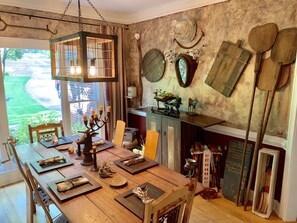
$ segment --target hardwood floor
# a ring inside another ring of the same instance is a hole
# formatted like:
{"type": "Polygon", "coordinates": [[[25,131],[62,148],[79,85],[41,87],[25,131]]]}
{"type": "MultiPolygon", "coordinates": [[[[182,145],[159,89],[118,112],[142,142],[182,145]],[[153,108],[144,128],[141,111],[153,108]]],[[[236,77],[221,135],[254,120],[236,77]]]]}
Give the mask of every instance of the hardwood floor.
{"type": "MultiPolygon", "coordinates": [[[[268,220],[257,216],[253,214],[250,210],[246,211],[243,211],[243,207],[237,207],[234,202],[232,202],[220,196],[218,198],[208,201],[203,199],[199,196],[196,196],[194,202],[190,222],[191,223],[262,223],[281,223],[285,221],[280,220],[274,212],[268,220]]],[[[25,184],[22,182],[14,184],[0,188],[0,215],[1,223],[26,223],[26,209],[25,188],[25,184]]],[[[38,206],[35,222],[42,223],[46,222],[42,209],[38,206]]],[[[50,212],[54,217],[60,213],[52,204],[50,212]]]]}
{"type": "MultiPolygon", "coordinates": [[[[26,190],[24,181],[23,182],[17,183],[4,187],[0,187],[0,223],[26,223],[26,190]]],[[[38,212],[34,217],[34,222],[39,223],[46,223],[45,215],[41,207],[37,206],[36,211],[38,212]]],[[[54,205],[50,205],[50,212],[53,217],[57,216],[60,212],[54,205]]]]}

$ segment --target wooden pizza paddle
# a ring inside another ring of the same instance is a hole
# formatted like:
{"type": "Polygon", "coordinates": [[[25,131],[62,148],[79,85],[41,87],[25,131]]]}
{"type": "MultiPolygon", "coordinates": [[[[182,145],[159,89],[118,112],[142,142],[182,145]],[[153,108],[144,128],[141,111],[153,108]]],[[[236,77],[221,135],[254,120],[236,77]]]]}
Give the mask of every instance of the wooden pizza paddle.
{"type": "MultiPolygon", "coordinates": [[[[259,90],[266,91],[272,91],[273,89],[273,80],[275,79],[276,71],[277,73],[278,64],[272,61],[271,57],[262,60],[260,69],[256,85],[259,90]],[[271,80],[272,81],[267,81],[267,80],[271,80]]],[[[288,83],[290,72],[290,65],[283,65],[282,67],[281,65],[280,75],[279,73],[280,77],[276,90],[279,90],[283,88],[288,83]]]]}
{"type": "Polygon", "coordinates": [[[273,88],[271,92],[271,96],[266,111],[266,105],[263,112],[266,113],[262,116],[265,116],[264,121],[259,124],[263,124],[258,129],[256,142],[253,154],[252,162],[250,172],[244,203],[244,209],[246,209],[247,204],[248,200],[248,196],[252,182],[254,172],[256,165],[259,147],[262,142],[267,125],[274,98],[275,92],[277,88],[280,77],[280,70],[282,65],[290,64],[290,63],[294,62],[296,56],[297,48],[297,28],[288,28],[280,31],[278,34],[271,53],[271,58],[277,65],[274,76],[273,80],[266,78],[264,79],[269,82],[272,81],[273,88]]]}
{"type": "Polygon", "coordinates": [[[262,55],[265,52],[271,49],[275,41],[278,31],[277,25],[273,23],[268,23],[261,26],[257,26],[253,28],[252,29],[249,34],[248,41],[250,46],[256,53],[255,65],[254,70],[254,78],[252,96],[251,98],[249,114],[247,128],[245,138],[245,142],[243,151],[243,155],[240,173],[238,190],[236,200],[236,204],[239,205],[239,201],[240,193],[242,185],[242,180],[245,161],[246,152],[247,148],[247,142],[248,142],[250,126],[252,114],[254,98],[255,94],[257,78],[260,68],[261,61],[262,55]]]}

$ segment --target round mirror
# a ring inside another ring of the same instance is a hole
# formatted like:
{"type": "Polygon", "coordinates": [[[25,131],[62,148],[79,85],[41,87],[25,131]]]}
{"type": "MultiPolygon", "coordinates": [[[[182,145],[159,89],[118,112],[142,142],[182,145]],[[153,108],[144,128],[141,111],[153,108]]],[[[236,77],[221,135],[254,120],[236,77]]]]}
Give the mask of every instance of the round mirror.
{"type": "Polygon", "coordinates": [[[162,77],[165,71],[165,62],[164,57],[161,51],[157,49],[150,49],[145,55],[142,61],[143,77],[144,75],[146,79],[151,82],[155,82],[159,81],[162,77]]]}

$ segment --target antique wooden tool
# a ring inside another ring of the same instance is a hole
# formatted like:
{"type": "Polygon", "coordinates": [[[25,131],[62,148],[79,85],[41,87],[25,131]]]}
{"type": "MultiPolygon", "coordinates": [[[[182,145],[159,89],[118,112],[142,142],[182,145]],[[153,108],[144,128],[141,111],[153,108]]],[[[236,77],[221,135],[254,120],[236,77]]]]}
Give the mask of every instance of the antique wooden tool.
{"type": "MultiPolygon", "coordinates": [[[[271,94],[269,102],[267,106],[264,106],[263,115],[258,129],[256,142],[253,154],[253,156],[247,188],[244,203],[244,209],[246,210],[248,200],[248,196],[252,182],[257,159],[258,151],[263,139],[266,129],[270,113],[272,106],[275,93],[276,89],[277,89],[280,78],[280,70],[282,65],[290,64],[295,60],[297,49],[297,28],[288,28],[280,31],[277,36],[275,43],[272,49],[271,56],[272,60],[277,64],[276,70],[274,76],[274,78],[270,78],[270,77],[265,80],[268,82],[272,82],[272,89],[270,93],[271,94]]],[[[266,91],[266,95],[269,95],[269,91],[266,91]]]]}
{"type": "MultiPolygon", "coordinates": [[[[278,64],[272,61],[271,57],[264,59],[262,59],[260,70],[258,76],[257,84],[256,85],[259,90],[266,91],[271,91],[273,88],[273,82],[268,82],[267,79],[274,79],[278,68],[278,64]]],[[[280,90],[282,88],[288,83],[290,72],[290,65],[283,65],[282,67],[281,65],[280,75],[276,90],[280,90]]]]}
{"type": "Polygon", "coordinates": [[[248,122],[245,139],[245,142],[243,152],[243,157],[241,167],[239,183],[238,191],[236,199],[236,203],[238,206],[239,202],[239,196],[242,185],[241,185],[245,160],[247,144],[248,142],[250,125],[251,121],[253,107],[254,97],[255,95],[257,78],[260,68],[262,56],[263,53],[271,49],[275,41],[278,31],[277,25],[273,23],[269,23],[264,25],[255,27],[250,31],[248,39],[249,44],[251,47],[256,53],[255,65],[254,70],[254,76],[252,96],[251,98],[248,122]]]}

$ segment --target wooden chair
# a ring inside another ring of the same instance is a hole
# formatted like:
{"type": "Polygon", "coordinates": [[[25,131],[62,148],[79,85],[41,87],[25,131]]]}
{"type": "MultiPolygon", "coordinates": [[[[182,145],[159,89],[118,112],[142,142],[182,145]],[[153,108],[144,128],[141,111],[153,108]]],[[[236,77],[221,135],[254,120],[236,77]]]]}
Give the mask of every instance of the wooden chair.
{"type": "Polygon", "coordinates": [[[157,152],[159,136],[159,133],[153,130],[147,130],[146,135],[145,148],[144,153],[143,155],[149,159],[154,160],[155,160],[157,152]]]}
{"type": "Polygon", "coordinates": [[[43,201],[43,198],[39,195],[37,186],[34,179],[30,169],[27,163],[25,162],[24,164],[26,172],[26,175],[28,179],[29,183],[30,183],[33,190],[36,195],[37,202],[38,202],[43,209],[46,217],[47,222],[52,223],[59,223],[68,222],[68,219],[62,214],[61,214],[54,218],[51,217],[48,206],[47,207],[43,201]]]}
{"type": "Polygon", "coordinates": [[[142,221],[145,223],[164,223],[182,223],[184,210],[187,201],[188,193],[188,188],[185,186],[181,186],[167,192],[160,197],[156,200],[152,202],[145,204],[144,220],[142,221]]]}
{"type": "Polygon", "coordinates": [[[118,120],[116,124],[115,134],[114,135],[114,139],[113,143],[117,146],[118,146],[122,147],[123,143],[124,136],[126,123],[124,121],[120,120],[118,120]]]}
{"type": "Polygon", "coordinates": [[[25,182],[27,190],[28,190],[30,195],[28,199],[29,199],[29,207],[27,207],[30,211],[31,212],[30,217],[31,218],[26,220],[29,222],[33,222],[33,215],[36,211],[36,206],[34,205],[40,205],[41,203],[37,201],[37,196],[40,197],[42,197],[43,202],[42,202],[46,207],[50,207],[48,206],[54,203],[52,201],[49,197],[44,191],[42,188],[37,186],[35,182],[35,185],[37,189],[37,190],[33,192],[33,189],[31,184],[27,176],[24,171],[20,161],[14,145],[12,141],[8,141],[8,145],[13,154],[19,170],[25,182]]]}
{"type": "Polygon", "coordinates": [[[184,216],[183,219],[183,223],[189,223],[191,213],[194,200],[197,186],[198,182],[197,178],[192,178],[189,183],[188,186],[188,193],[187,202],[185,208],[184,216]]]}
{"type": "Polygon", "coordinates": [[[52,138],[52,136],[57,135],[55,136],[59,137],[59,128],[60,130],[60,136],[64,136],[64,131],[62,121],[58,122],[60,123],[47,123],[43,124],[33,127],[29,124],[28,126],[30,139],[30,143],[32,143],[34,142],[33,138],[33,134],[34,132],[36,133],[37,141],[48,140],[52,138]]]}

